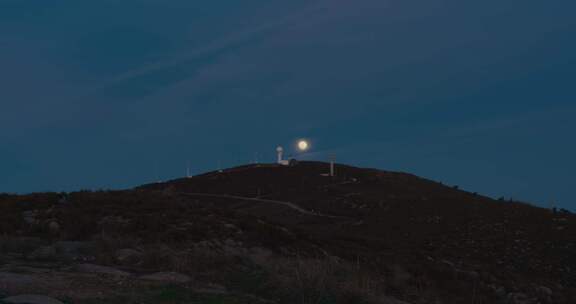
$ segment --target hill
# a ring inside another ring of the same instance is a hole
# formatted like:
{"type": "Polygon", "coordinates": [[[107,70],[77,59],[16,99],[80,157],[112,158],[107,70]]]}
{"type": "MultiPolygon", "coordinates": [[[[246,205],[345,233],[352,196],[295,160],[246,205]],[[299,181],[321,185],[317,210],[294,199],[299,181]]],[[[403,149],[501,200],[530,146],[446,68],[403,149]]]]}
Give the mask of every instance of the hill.
{"type": "MultiPolygon", "coordinates": [[[[142,285],[138,276],[160,271],[174,271],[194,278],[194,284],[183,285],[193,290],[203,284],[216,284],[237,300],[248,296],[277,303],[461,303],[573,303],[576,298],[576,216],[564,210],[547,210],[518,202],[500,201],[408,174],[336,165],[336,177],[326,176],[330,165],[320,162],[301,162],[291,167],[265,164],[243,166],[163,183],[144,185],[131,190],[110,192],[85,192],[0,197],[0,232],[5,238],[0,243],[6,267],[43,259],[51,263],[41,267],[77,267],[79,262],[88,262],[128,271],[131,284],[142,285]],[[19,246],[23,238],[34,240],[19,246]]],[[[81,290],[98,289],[95,284],[81,290]]]]}

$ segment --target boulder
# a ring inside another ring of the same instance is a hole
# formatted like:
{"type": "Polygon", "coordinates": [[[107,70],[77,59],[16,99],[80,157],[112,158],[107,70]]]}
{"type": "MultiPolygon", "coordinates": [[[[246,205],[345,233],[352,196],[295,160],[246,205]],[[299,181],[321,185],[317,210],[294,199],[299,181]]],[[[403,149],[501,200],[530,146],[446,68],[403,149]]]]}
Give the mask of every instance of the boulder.
{"type": "Polygon", "coordinates": [[[99,224],[101,228],[102,238],[105,240],[112,240],[114,235],[118,232],[123,230],[129,225],[131,221],[127,219],[120,216],[107,216],[100,220],[99,224]]]}
{"type": "Polygon", "coordinates": [[[60,234],[61,228],[60,224],[56,221],[54,220],[50,220],[47,225],[47,228],[50,234],[54,236],[56,236],[60,234]]]}
{"type": "Polygon", "coordinates": [[[473,271],[468,271],[457,269],[455,272],[457,276],[457,277],[469,280],[477,280],[480,276],[477,272],[473,271]]]}
{"type": "Polygon", "coordinates": [[[131,275],[130,273],[110,267],[91,264],[80,264],[75,267],[76,270],[80,272],[91,273],[107,275],[122,277],[127,277],[131,275]]]}
{"type": "Polygon", "coordinates": [[[167,283],[187,283],[191,281],[191,277],[188,276],[183,274],[172,272],[158,272],[160,273],[155,273],[139,277],[139,279],[144,280],[155,281],[167,283]]]}
{"type": "Polygon", "coordinates": [[[508,296],[508,303],[515,304],[532,304],[536,302],[525,294],[518,292],[513,292],[515,293],[509,293],[508,296]]]}
{"type": "Polygon", "coordinates": [[[74,241],[59,241],[54,244],[54,246],[57,250],[58,254],[65,258],[75,260],[81,259],[79,258],[83,256],[89,255],[89,252],[93,250],[94,245],[90,242],[74,241]]]}
{"type": "Polygon", "coordinates": [[[48,242],[40,238],[30,237],[3,237],[0,241],[0,245],[4,251],[2,253],[11,253],[28,254],[32,252],[42,246],[49,244],[48,242]]]}
{"type": "Polygon", "coordinates": [[[32,275],[21,274],[6,272],[0,272],[0,286],[9,285],[19,285],[21,284],[25,285],[33,283],[35,281],[35,277],[32,275]]]}
{"type": "Polygon", "coordinates": [[[20,274],[43,274],[50,273],[52,270],[48,268],[37,267],[33,266],[21,265],[14,265],[8,264],[10,265],[5,266],[4,270],[8,272],[12,272],[20,274]]]}
{"type": "Polygon", "coordinates": [[[54,260],[57,258],[57,254],[56,249],[52,246],[43,246],[37,249],[27,256],[28,259],[33,260],[41,260],[45,261],[50,260],[54,260]]]}
{"type": "Polygon", "coordinates": [[[204,294],[228,294],[229,292],[226,287],[218,284],[216,284],[210,283],[200,287],[195,287],[193,291],[204,294]]]}
{"type": "Polygon", "coordinates": [[[409,304],[409,303],[402,301],[399,300],[395,298],[387,297],[384,297],[377,299],[376,303],[396,304],[409,304]]]}
{"type": "Polygon", "coordinates": [[[553,295],[553,290],[545,286],[540,286],[537,288],[537,292],[543,296],[550,297],[554,296],[553,295]]]}
{"type": "Polygon", "coordinates": [[[58,201],[58,204],[63,205],[68,204],[71,202],[69,201],[67,196],[64,195],[60,197],[58,201]]]}
{"type": "Polygon", "coordinates": [[[24,221],[25,222],[29,225],[35,225],[39,223],[38,217],[39,213],[37,210],[28,210],[30,211],[26,211],[22,212],[22,217],[24,221]]]}
{"type": "Polygon", "coordinates": [[[395,286],[400,287],[405,286],[412,279],[412,275],[401,266],[397,264],[391,266],[392,274],[392,282],[395,286]]]}
{"type": "Polygon", "coordinates": [[[115,254],[115,257],[116,261],[122,265],[136,265],[140,263],[142,261],[143,255],[141,252],[133,249],[120,249],[122,250],[118,250],[115,254]]]}
{"type": "Polygon", "coordinates": [[[41,295],[19,295],[17,296],[13,296],[5,298],[1,300],[2,303],[17,304],[62,304],[64,303],[60,301],[53,298],[41,295]]]}

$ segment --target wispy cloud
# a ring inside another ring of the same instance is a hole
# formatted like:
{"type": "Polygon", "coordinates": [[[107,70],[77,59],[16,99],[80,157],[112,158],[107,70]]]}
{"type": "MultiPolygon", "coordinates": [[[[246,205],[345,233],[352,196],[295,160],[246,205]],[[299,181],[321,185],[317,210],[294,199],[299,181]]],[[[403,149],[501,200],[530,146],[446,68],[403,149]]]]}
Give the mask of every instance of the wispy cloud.
{"type": "Polygon", "coordinates": [[[311,6],[297,13],[283,18],[258,25],[217,40],[204,46],[186,50],[180,50],[176,53],[171,55],[168,59],[143,66],[117,75],[111,81],[106,83],[101,89],[104,94],[122,97],[141,97],[152,94],[158,90],[175,84],[195,76],[206,67],[216,63],[224,57],[256,43],[277,30],[318,13],[323,8],[318,6],[311,6]]]}

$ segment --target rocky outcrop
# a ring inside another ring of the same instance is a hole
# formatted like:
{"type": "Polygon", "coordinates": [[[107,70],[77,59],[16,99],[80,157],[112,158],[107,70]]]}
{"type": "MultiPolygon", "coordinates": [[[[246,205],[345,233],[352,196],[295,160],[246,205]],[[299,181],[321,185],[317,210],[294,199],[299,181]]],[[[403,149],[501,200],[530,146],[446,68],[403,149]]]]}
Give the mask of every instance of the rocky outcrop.
{"type": "Polygon", "coordinates": [[[14,296],[5,298],[0,301],[0,302],[4,303],[13,304],[62,304],[64,303],[56,299],[41,295],[17,295],[19,296],[14,296]]]}
{"type": "Polygon", "coordinates": [[[166,283],[187,283],[191,281],[191,277],[188,276],[183,274],[172,272],[160,272],[151,274],[148,275],[140,276],[139,279],[144,280],[161,282],[166,283]]]}
{"type": "Polygon", "coordinates": [[[110,267],[97,265],[93,264],[78,264],[74,269],[79,272],[92,273],[106,275],[122,277],[129,277],[131,274],[127,272],[110,267]]]}
{"type": "Polygon", "coordinates": [[[21,274],[6,272],[0,272],[0,286],[9,286],[19,284],[28,284],[33,283],[36,279],[33,275],[21,274]]]}
{"type": "Polygon", "coordinates": [[[35,250],[30,254],[26,257],[31,260],[50,261],[57,259],[57,254],[56,249],[52,246],[42,246],[35,250]]]}
{"type": "Polygon", "coordinates": [[[115,261],[121,265],[137,265],[141,263],[143,258],[143,254],[139,251],[134,249],[128,249],[122,249],[118,250],[115,254],[115,261]]]}

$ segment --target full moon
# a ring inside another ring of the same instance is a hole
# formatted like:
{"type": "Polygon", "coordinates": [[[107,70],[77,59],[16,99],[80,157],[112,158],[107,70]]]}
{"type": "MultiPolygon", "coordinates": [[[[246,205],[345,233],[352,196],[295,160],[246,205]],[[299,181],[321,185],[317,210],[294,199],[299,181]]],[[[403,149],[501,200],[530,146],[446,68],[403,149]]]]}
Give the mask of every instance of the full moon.
{"type": "Polygon", "coordinates": [[[298,148],[300,151],[304,151],[308,150],[309,147],[309,143],[308,142],[304,140],[300,140],[298,143],[298,148]]]}

